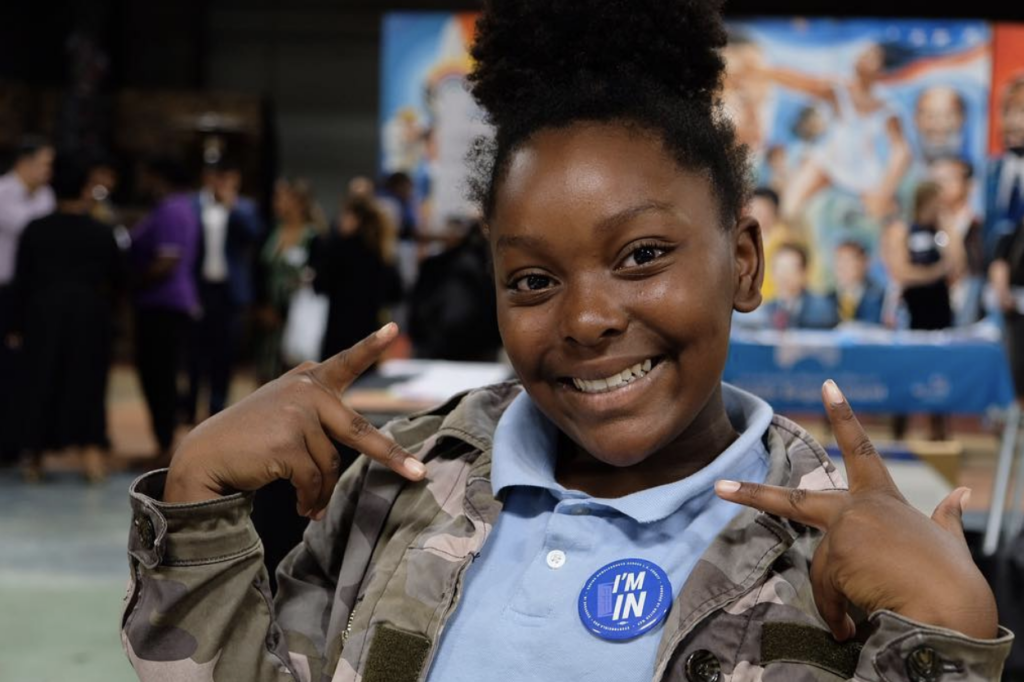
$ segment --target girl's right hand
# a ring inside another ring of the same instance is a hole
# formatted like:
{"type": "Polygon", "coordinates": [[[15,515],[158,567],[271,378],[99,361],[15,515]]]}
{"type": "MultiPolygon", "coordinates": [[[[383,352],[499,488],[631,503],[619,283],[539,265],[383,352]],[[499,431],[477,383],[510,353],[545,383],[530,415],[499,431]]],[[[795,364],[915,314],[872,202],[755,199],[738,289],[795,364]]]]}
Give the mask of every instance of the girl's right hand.
{"type": "Polygon", "coordinates": [[[172,461],[165,485],[164,501],[170,503],[198,502],[241,491],[254,491],[278,479],[289,479],[297,490],[299,514],[316,518],[326,508],[340,474],[340,458],[331,438],[377,460],[411,481],[422,480],[426,471],[424,465],[373,426],[366,419],[342,404],[342,393],[375,362],[397,336],[397,327],[392,323],[345,351],[321,363],[306,363],[266,385],[243,400],[200,424],[183,440],[172,461]]]}

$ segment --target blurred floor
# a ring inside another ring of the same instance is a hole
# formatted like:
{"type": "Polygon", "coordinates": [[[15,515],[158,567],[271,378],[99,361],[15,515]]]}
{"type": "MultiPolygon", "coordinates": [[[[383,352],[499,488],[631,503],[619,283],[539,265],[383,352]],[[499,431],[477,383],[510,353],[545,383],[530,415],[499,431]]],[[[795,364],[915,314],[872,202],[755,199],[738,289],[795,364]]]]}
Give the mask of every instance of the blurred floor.
{"type": "Polygon", "coordinates": [[[13,471],[0,472],[0,495],[4,510],[0,517],[0,537],[4,546],[0,556],[0,680],[7,682],[125,682],[136,679],[120,650],[119,627],[120,604],[128,581],[125,547],[128,512],[125,491],[131,476],[118,474],[99,486],[86,486],[75,474],[55,474],[45,485],[25,486],[13,471]]]}
{"type": "MultiPolygon", "coordinates": [[[[44,484],[25,485],[16,470],[0,470],[0,669],[0,682],[128,682],[136,678],[121,649],[119,632],[122,599],[127,585],[126,538],[130,514],[126,490],[138,472],[129,472],[155,453],[156,448],[137,376],[130,367],[118,366],[112,373],[108,396],[110,433],[113,446],[113,475],[101,485],[86,485],[79,474],[79,462],[58,455],[45,458],[48,471],[44,484]]],[[[241,376],[232,386],[232,399],[237,400],[256,387],[251,377],[241,376]]]]}
{"type": "MultiPolygon", "coordinates": [[[[0,471],[0,540],[0,679],[4,682],[125,682],[136,679],[120,649],[119,624],[121,601],[128,577],[125,550],[129,513],[126,490],[135,474],[122,470],[97,487],[84,484],[76,471],[77,463],[52,456],[46,461],[51,471],[43,485],[24,485],[15,471],[0,471]]],[[[156,451],[135,373],[128,367],[115,368],[109,394],[110,420],[116,468],[135,467],[156,451]]],[[[997,443],[980,422],[957,420],[953,428],[964,450],[959,462],[959,483],[973,488],[968,524],[980,528],[989,501],[997,443]]],[[[928,466],[913,460],[900,460],[889,463],[900,487],[917,507],[929,510],[953,486],[928,466]]],[[[256,386],[249,376],[240,376],[231,387],[235,401],[256,386]]],[[[882,420],[866,420],[872,437],[881,442],[888,436],[888,425],[882,420]]],[[[798,418],[817,436],[827,441],[827,433],[819,419],[798,418]]]]}

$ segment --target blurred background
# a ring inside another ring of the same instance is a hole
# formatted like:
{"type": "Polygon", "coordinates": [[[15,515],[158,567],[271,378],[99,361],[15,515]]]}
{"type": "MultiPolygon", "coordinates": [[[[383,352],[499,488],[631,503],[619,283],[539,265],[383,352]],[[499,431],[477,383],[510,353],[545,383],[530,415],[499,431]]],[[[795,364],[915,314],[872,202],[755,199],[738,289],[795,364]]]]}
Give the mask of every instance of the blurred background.
{"type": "MultiPolygon", "coordinates": [[[[345,399],[376,423],[429,406],[458,391],[511,377],[497,333],[487,244],[465,193],[465,153],[487,127],[464,87],[477,3],[459,0],[70,1],[10,3],[0,9],[0,681],[134,680],[117,638],[120,598],[126,582],[127,487],[137,474],[169,463],[175,445],[190,428],[301,362],[330,356],[392,319],[401,324],[403,338],[345,399]]],[[[977,560],[998,592],[1004,624],[1024,633],[1024,463],[1019,436],[1024,367],[1024,26],[1014,6],[989,0],[949,8],[933,3],[832,2],[824,19],[820,3],[735,1],[726,5],[730,35],[722,105],[751,151],[754,191],[748,210],[762,223],[768,268],[762,309],[736,318],[726,379],[761,396],[808,428],[838,456],[820,408],[820,382],[834,377],[847,393],[912,503],[927,512],[958,484],[973,488],[966,521],[977,560]]],[[[291,488],[284,484],[260,492],[254,514],[272,568],[302,534],[291,488]]],[[[1024,679],[1024,651],[1017,645],[1005,679],[1024,679]]]]}

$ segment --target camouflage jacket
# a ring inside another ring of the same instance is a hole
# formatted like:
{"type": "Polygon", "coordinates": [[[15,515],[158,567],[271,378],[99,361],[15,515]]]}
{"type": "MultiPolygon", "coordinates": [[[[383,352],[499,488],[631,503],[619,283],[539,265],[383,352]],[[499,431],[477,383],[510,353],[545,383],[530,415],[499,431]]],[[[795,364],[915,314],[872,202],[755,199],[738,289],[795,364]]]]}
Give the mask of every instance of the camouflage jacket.
{"type": "MultiPolygon", "coordinates": [[[[499,416],[521,387],[511,382],[472,392],[429,412],[392,422],[386,432],[427,463],[428,480],[414,485],[363,457],[340,480],[324,520],[310,524],[302,543],[281,563],[277,599],[270,597],[260,541],[249,519],[251,497],[239,494],[197,504],[161,504],[165,471],[144,475],[131,486],[133,525],[129,540],[131,576],[122,622],[122,643],[139,678],[145,682],[275,681],[332,682],[412,682],[425,679],[445,624],[458,605],[462,575],[484,545],[503,505],[490,491],[491,439],[499,416]]],[[[664,624],[652,679],[669,682],[809,681],[998,680],[1013,637],[1004,629],[996,640],[975,640],[952,631],[921,625],[884,610],[861,622],[859,642],[836,644],[817,613],[809,580],[809,565],[819,532],[745,507],[707,549],[678,595],[664,624]]],[[[769,483],[815,489],[845,487],[822,448],[794,423],[777,416],[765,436],[770,458],[769,483]]],[[[543,670],[526,670],[522,679],[543,679],[543,670]]]]}

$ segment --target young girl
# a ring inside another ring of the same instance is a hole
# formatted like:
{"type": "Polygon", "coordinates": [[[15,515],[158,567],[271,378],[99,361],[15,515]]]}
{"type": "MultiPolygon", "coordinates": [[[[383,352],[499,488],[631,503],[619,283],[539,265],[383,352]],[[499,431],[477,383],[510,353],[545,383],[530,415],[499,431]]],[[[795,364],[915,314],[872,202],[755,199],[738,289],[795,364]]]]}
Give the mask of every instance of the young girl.
{"type": "Polygon", "coordinates": [[[819,444],[759,399],[721,383],[732,312],[756,309],[764,267],[758,225],[740,214],[746,195],[744,154],[716,107],[724,32],[716,3],[705,0],[491,0],[479,24],[472,89],[496,128],[495,141],[477,150],[478,193],[490,235],[502,340],[520,381],[471,391],[431,411],[393,422],[380,433],[341,402],[342,393],[396,337],[391,324],[325,363],[302,366],[201,425],[183,442],[170,470],[150,473],[133,484],[132,577],[124,620],[123,645],[142,680],[460,681],[465,680],[884,680],[997,680],[1013,636],[998,627],[993,595],[971,560],[959,520],[966,489],[955,490],[929,519],[906,504],[834,383],[823,394],[852,479],[847,491],[819,444]],[[317,519],[278,571],[279,591],[272,600],[248,514],[251,491],[282,477],[297,488],[299,512],[317,519]],[[334,437],[367,455],[339,480],[334,437]]]}

